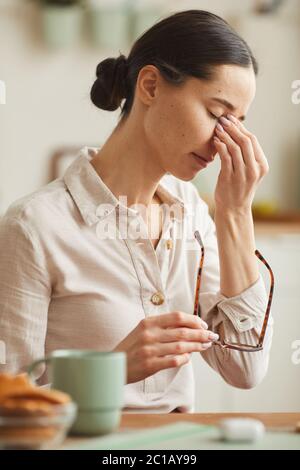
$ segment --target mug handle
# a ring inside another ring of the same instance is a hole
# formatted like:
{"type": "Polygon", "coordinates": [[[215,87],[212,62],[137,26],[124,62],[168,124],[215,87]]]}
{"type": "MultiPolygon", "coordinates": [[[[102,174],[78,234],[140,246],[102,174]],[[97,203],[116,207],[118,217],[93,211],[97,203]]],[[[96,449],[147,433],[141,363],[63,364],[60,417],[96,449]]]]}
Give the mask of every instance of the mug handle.
{"type": "Polygon", "coordinates": [[[49,355],[48,357],[42,358],[35,361],[30,364],[27,369],[27,373],[30,379],[34,382],[35,382],[35,377],[34,379],[33,373],[37,366],[44,363],[46,364],[50,363],[51,359],[51,358],[49,355]]]}

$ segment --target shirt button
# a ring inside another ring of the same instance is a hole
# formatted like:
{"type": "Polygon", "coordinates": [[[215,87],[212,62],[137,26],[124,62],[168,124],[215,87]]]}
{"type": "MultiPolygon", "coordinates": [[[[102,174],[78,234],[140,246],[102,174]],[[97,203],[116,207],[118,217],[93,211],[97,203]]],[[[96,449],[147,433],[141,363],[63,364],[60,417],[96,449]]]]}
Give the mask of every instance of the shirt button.
{"type": "Polygon", "coordinates": [[[166,246],[168,250],[172,249],[173,247],[173,241],[172,239],[168,239],[166,242],[166,246]]]}
{"type": "Polygon", "coordinates": [[[155,305],[160,305],[164,303],[164,295],[160,292],[156,292],[156,293],[152,295],[151,300],[151,302],[155,305]]]}

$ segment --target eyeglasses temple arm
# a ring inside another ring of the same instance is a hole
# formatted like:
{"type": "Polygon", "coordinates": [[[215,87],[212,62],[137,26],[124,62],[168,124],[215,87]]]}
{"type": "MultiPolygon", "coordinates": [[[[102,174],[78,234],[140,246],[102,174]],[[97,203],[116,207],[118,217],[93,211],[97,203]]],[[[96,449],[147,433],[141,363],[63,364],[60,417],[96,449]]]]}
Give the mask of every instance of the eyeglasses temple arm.
{"type": "MultiPolygon", "coordinates": [[[[270,313],[273,296],[274,288],[274,275],[272,270],[270,266],[260,252],[256,248],[255,254],[265,265],[269,271],[271,279],[271,282],[269,295],[268,302],[265,315],[263,324],[259,340],[258,346],[262,346],[264,341],[265,335],[270,313]]],[[[201,247],[201,252],[200,265],[198,269],[196,290],[195,292],[194,315],[198,315],[201,317],[199,301],[199,297],[201,282],[201,276],[204,260],[204,246],[199,232],[195,231],[194,235],[198,242],[201,247]]]]}
{"type": "Polygon", "coordinates": [[[260,250],[255,250],[255,254],[265,265],[269,271],[271,279],[271,282],[269,295],[268,302],[265,315],[263,324],[259,340],[258,346],[262,346],[263,344],[264,339],[268,322],[274,290],[274,275],[272,270],[268,263],[264,258],[259,251],[260,250]]]}
{"type": "Polygon", "coordinates": [[[199,301],[199,297],[201,282],[201,277],[204,260],[204,246],[199,232],[195,231],[194,235],[201,247],[201,252],[200,265],[198,269],[197,277],[197,281],[195,293],[194,310],[193,314],[198,316],[201,317],[200,306],[199,301]]]}

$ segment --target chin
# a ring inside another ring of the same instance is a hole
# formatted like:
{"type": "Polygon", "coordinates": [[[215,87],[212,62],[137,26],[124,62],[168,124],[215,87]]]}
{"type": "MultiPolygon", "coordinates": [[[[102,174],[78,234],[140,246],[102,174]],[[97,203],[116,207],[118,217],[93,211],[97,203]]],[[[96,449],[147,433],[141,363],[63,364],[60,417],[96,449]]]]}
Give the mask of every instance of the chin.
{"type": "Polygon", "coordinates": [[[192,181],[195,177],[196,177],[197,173],[192,175],[184,175],[176,173],[168,172],[167,174],[174,176],[174,177],[186,182],[192,181]]]}
{"type": "Polygon", "coordinates": [[[188,182],[193,180],[196,176],[198,172],[197,173],[193,175],[179,176],[177,177],[180,179],[183,181],[184,181],[188,182]]]}
{"type": "Polygon", "coordinates": [[[199,170],[181,172],[177,171],[168,171],[167,174],[170,174],[179,179],[187,182],[192,181],[198,174],[201,170],[197,169],[199,170]]]}

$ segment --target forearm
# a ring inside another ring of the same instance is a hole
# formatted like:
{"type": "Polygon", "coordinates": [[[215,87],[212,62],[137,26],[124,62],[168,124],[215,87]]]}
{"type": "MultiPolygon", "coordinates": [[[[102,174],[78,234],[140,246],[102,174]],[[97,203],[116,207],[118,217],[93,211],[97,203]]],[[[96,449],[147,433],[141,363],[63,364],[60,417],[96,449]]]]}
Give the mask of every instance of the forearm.
{"type": "Polygon", "coordinates": [[[242,212],[231,212],[219,211],[216,207],[214,218],[216,230],[218,245],[220,269],[220,287],[221,293],[227,297],[232,297],[239,294],[251,285],[256,282],[259,276],[258,263],[258,259],[255,254],[255,241],[253,220],[251,208],[242,212]]]}

